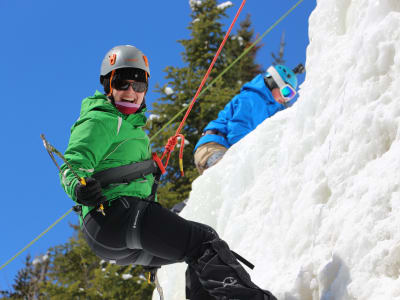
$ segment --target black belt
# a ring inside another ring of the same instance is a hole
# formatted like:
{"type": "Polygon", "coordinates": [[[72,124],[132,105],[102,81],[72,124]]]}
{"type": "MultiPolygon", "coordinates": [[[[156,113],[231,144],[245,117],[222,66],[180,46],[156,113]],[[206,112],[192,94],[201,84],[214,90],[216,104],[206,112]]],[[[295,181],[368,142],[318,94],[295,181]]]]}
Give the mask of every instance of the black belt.
{"type": "Polygon", "coordinates": [[[111,184],[125,183],[126,184],[136,179],[143,178],[147,175],[157,173],[161,171],[153,159],[143,161],[139,162],[112,168],[101,171],[96,173],[91,176],[99,181],[102,187],[104,188],[111,184]]]}
{"type": "MultiPolygon", "coordinates": [[[[161,171],[159,163],[154,160],[154,158],[148,160],[112,168],[101,171],[96,173],[91,176],[99,181],[102,188],[104,188],[111,184],[127,184],[131,182],[136,179],[143,178],[147,175],[152,174],[154,175],[154,181],[151,193],[146,200],[154,201],[161,174],[165,172],[165,169],[161,171]]],[[[81,215],[82,211],[81,204],[73,206],[73,210],[81,215]]]]}
{"type": "Polygon", "coordinates": [[[148,200],[155,200],[155,197],[161,175],[166,172],[164,168],[161,161],[154,152],[152,159],[112,168],[101,171],[94,174],[91,176],[100,182],[102,188],[104,188],[111,184],[127,184],[131,182],[136,179],[143,178],[147,175],[154,174],[154,182],[152,188],[151,194],[149,195],[148,200]]]}

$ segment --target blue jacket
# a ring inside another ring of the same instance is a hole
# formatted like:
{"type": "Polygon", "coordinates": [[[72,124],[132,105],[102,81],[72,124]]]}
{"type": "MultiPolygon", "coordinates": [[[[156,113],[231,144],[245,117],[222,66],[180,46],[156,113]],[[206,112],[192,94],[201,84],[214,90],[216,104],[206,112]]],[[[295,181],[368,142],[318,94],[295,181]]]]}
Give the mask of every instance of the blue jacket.
{"type": "Polygon", "coordinates": [[[203,133],[207,130],[216,130],[224,135],[209,134],[202,136],[196,145],[195,150],[203,144],[211,142],[216,142],[228,148],[237,142],[254,129],[266,119],[272,116],[276,113],[292,105],[296,101],[296,97],[285,105],[283,105],[274,100],[270,91],[264,82],[263,74],[259,74],[251,81],[243,85],[239,94],[232,99],[218,115],[217,119],[212,121],[204,128],[203,133]]]}

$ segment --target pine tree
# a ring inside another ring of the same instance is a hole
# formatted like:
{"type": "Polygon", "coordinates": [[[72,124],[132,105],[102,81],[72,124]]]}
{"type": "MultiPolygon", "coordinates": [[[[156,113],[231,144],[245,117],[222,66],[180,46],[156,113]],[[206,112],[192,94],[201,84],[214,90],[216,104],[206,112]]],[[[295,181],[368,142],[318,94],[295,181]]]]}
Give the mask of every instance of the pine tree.
{"type": "MultiPolygon", "coordinates": [[[[225,33],[221,19],[227,17],[226,8],[218,7],[216,0],[205,0],[201,2],[196,1],[192,2],[191,22],[188,27],[190,31],[190,39],[177,41],[186,49],[181,55],[185,66],[181,68],[170,66],[165,69],[168,85],[158,86],[157,91],[162,95],[153,106],[152,114],[158,116],[150,121],[150,135],[154,135],[160,128],[182,110],[186,108],[195,94],[199,85],[222,41],[225,33]]],[[[167,170],[168,172],[158,190],[158,198],[161,203],[168,207],[187,198],[191,188],[191,183],[198,175],[193,163],[193,151],[204,127],[212,120],[216,118],[218,113],[233,96],[237,94],[243,84],[251,79],[260,72],[260,66],[255,63],[255,56],[260,47],[254,47],[247,56],[243,58],[237,63],[209,89],[203,93],[194,106],[182,130],[186,140],[183,162],[186,176],[180,177],[177,149],[172,153],[167,170]]],[[[243,20],[238,31],[228,39],[210,75],[208,82],[217,76],[239,56],[253,41],[253,30],[250,29],[251,25],[250,16],[243,20]]],[[[174,135],[184,114],[182,114],[152,140],[154,151],[161,152],[169,137],[174,135]]]]}
{"type": "Polygon", "coordinates": [[[73,226],[76,233],[69,241],[64,244],[56,246],[50,249],[47,255],[47,259],[42,258],[39,262],[31,261],[29,254],[26,258],[25,267],[19,271],[13,287],[14,291],[0,291],[4,299],[36,299],[40,300],[49,299],[55,300],[74,299],[90,300],[105,299],[137,299],[150,300],[153,292],[154,286],[147,283],[142,267],[124,266],[120,266],[108,263],[98,258],[88,246],[78,226],[73,226]]]}
{"type": "Polygon", "coordinates": [[[143,275],[143,269],[140,267],[135,268],[132,266],[120,266],[106,262],[97,257],[89,247],[83,237],[83,235],[78,226],[74,226],[77,234],[66,243],[55,247],[50,250],[50,264],[48,276],[50,280],[41,286],[41,293],[51,299],[59,300],[66,299],[145,299],[151,299],[152,292],[154,287],[147,283],[143,275]]]}
{"type": "Polygon", "coordinates": [[[271,55],[273,59],[272,65],[283,65],[285,64],[284,55],[284,49],[286,44],[285,41],[285,32],[282,32],[281,40],[280,45],[279,51],[277,55],[276,55],[272,52],[271,51],[271,55]]]}
{"type": "Polygon", "coordinates": [[[18,271],[15,280],[14,284],[12,286],[14,291],[0,291],[0,292],[4,297],[1,299],[33,299],[32,282],[32,275],[33,271],[31,257],[29,254],[25,257],[25,263],[24,268],[18,271]]]}

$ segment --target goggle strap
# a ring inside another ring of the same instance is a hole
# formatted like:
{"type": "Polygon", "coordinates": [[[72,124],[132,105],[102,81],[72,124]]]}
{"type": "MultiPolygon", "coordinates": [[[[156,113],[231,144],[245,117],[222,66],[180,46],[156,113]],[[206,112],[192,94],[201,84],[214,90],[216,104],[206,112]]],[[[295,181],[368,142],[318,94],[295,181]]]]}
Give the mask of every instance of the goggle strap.
{"type": "Polygon", "coordinates": [[[283,80],[279,74],[276,70],[275,67],[271,66],[267,69],[267,71],[270,75],[271,73],[271,75],[277,84],[279,88],[281,88],[285,86],[286,84],[283,80]]]}

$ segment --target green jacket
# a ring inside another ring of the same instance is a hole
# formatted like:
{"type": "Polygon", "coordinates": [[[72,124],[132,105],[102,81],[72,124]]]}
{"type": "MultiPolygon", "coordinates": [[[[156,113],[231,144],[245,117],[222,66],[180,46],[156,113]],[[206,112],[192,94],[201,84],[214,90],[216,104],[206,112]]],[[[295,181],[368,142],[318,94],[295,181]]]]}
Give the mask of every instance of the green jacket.
{"type": "MultiPolygon", "coordinates": [[[[107,169],[150,159],[151,155],[149,138],[142,128],[146,123],[145,110],[135,114],[129,115],[122,114],[108,101],[106,96],[96,90],[94,96],[83,99],[79,119],[72,127],[68,147],[64,155],[76,173],[81,177],[88,177],[97,172],[107,169]]],[[[102,190],[109,202],[121,196],[133,196],[146,199],[151,193],[151,189],[154,181],[153,175],[147,175],[128,184],[111,185],[102,190]]],[[[76,202],[75,190],[78,180],[64,163],[61,167],[60,179],[64,190],[76,202]]],[[[82,206],[82,218],[95,207],[82,206]]]]}

